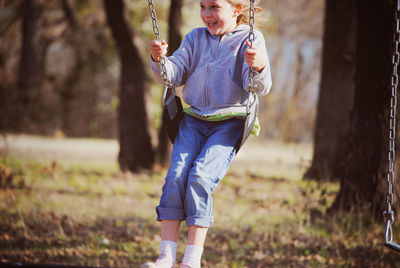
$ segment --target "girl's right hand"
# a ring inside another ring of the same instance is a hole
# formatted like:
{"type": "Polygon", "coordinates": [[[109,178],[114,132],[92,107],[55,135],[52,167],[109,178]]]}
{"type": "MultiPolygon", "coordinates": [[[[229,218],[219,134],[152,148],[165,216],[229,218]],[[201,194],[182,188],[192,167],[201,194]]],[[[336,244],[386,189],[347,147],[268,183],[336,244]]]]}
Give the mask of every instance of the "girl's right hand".
{"type": "Polygon", "coordinates": [[[150,43],[150,50],[153,60],[158,61],[159,61],[161,57],[165,56],[167,53],[168,44],[167,43],[165,40],[157,41],[159,40],[152,40],[150,43]]]}

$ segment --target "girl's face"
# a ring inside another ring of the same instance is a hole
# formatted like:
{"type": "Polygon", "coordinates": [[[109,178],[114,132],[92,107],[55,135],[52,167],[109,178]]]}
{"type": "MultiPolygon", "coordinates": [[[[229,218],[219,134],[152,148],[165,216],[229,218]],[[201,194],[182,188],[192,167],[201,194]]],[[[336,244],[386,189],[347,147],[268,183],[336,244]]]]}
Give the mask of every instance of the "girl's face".
{"type": "Polygon", "coordinates": [[[240,9],[233,6],[226,0],[200,0],[201,14],[201,18],[211,34],[216,35],[222,35],[236,28],[236,21],[237,17],[240,13],[240,9]]]}

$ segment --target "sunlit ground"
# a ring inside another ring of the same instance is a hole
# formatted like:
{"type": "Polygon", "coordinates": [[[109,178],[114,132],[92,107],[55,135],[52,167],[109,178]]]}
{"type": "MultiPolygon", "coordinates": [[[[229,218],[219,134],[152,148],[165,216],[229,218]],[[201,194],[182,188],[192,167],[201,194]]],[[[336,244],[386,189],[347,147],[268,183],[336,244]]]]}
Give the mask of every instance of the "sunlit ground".
{"type": "MultiPolygon", "coordinates": [[[[1,176],[0,203],[0,260],[6,262],[56,263],[74,265],[134,267],[157,256],[160,239],[160,225],[155,220],[155,210],[161,191],[165,170],[158,168],[138,174],[122,174],[115,161],[118,150],[117,141],[81,139],[60,139],[25,136],[7,136],[0,139],[0,172],[1,176]]],[[[384,224],[367,224],[369,216],[364,214],[339,215],[327,219],[322,215],[332,202],[340,186],[334,183],[320,184],[300,180],[310,161],[313,152],[310,144],[293,145],[276,142],[262,142],[252,138],[239,153],[233,163],[231,169],[214,192],[214,215],[216,220],[207,237],[202,267],[399,267],[400,257],[382,245],[384,224]]],[[[178,261],[182,256],[186,240],[184,232],[187,228],[183,225],[179,244],[178,261]]],[[[395,238],[399,238],[400,227],[395,225],[395,238]]]]}

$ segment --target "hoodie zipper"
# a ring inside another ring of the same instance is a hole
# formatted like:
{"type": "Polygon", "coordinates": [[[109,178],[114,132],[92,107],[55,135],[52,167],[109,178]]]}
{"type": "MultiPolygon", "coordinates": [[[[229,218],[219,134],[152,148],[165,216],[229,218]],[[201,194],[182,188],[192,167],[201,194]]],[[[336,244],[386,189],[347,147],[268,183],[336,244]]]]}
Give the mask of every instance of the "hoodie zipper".
{"type": "MultiPolygon", "coordinates": [[[[213,64],[212,62],[207,64],[206,71],[207,76],[205,86],[204,92],[205,98],[205,106],[207,107],[206,114],[202,116],[205,117],[206,117],[209,112],[209,107],[210,103],[208,91],[210,90],[208,84],[209,86],[210,69],[210,65],[213,64]]],[[[218,56],[218,53],[220,42],[223,37],[222,38],[218,38],[218,43],[216,48],[216,52],[214,57],[214,61],[218,56]]]]}
{"type": "MultiPolygon", "coordinates": [[[[204,93],[205,99],[204,104],[205,102],[205,107],[207,107],[207,114],[208,112],[209,101],[208,98],[208,88],[210,73],[209,63],[208,62],[206,69],[206,73],[207,73],[205,86],[204,93]]],[[[205,117],[206,117],[206,115],[202,115],[205,117]]]]}
{"type": "Polygon", "coordinates": [[[214,61],[215,61],[218,59],[219,55],[220,45],[223,40],[225,36],[224,34],[222,37],[218,37],[217,46],[215,49],[214,60],[210,63],[207,64],[207,66],[206,70],[207,76],[206,80],[204,93],[205,97],[205,104],[207,108],[205,115],[203,115],[203,117],[207,117],[207,115],[209,112],[209,108],[210,102],[209,97],[209,93],[208,91],[210,90],[208,84],[209,86],[210,69],[210,65],[212,65],[214,61]]]}

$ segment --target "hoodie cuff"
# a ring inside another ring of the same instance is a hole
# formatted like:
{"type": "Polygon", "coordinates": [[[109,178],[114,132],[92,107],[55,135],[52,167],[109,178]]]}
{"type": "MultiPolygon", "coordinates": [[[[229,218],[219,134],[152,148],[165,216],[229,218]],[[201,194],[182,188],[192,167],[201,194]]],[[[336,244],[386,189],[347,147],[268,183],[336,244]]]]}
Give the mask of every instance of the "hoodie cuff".
{"type": "Polygon", "coordinates": [[[269,70],[269,66],[267,65],[266,65],[261,72],[259,72],[255,70],[255,74],[254,77],[255,79],[261,76],[261,77],[265,75],[268,71],[269,70]]]}
{"type": "Polygon", "coordinates": [[[152,62],[157,62],[158,63],[160,61],[156,61],[152,56],[151,54],[150,57],[152,62]]]}
{"type": "Polygon", "coordinates": [[[150,61],[151,69],[156,72],[159,73],[161,73],[161,66],[159,62],[154,60],[150,54],[150,61]]]}

